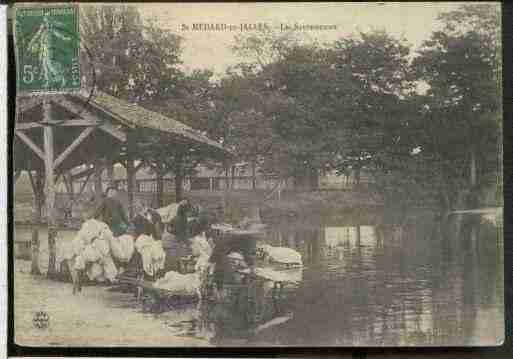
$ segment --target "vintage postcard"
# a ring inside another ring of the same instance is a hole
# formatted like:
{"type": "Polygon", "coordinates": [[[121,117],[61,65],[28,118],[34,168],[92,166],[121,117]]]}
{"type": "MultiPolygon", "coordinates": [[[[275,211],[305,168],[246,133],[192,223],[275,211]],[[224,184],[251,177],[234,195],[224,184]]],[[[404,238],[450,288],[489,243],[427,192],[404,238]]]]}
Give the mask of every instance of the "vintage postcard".
{"type": "Polygon", "coordinates": [[[12,156],[14,234],[12,239],[14,343],[23,347],[170,347],[497,346],[504,342],[501,37],[501,7],[499,3],[414,3],[118,3],[14,4],[9,11],[9,38],[14,52],[17,90],[12,156]]]}

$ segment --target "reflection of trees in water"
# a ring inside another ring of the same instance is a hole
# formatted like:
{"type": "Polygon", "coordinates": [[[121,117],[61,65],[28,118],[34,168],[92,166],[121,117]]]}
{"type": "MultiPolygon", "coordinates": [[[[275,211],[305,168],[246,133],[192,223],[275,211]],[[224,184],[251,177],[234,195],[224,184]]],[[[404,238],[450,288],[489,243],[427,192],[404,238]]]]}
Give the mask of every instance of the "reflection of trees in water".
{"type": "MultiPolygon", "coordinates": [[[[323,247],[327,246],[324,230],[322,226],[289,225],[282,232],[280,245],[295,246],[302,254],[305,265],[304,282],[298,291],[295,300],[289,303],[294,310],[294,317],[280,334],[283,343],[305,345],[339,344],[350,345],[357,343],[394,345],[406,342],[410,344],[465,344],[465,337],[475,338],[477,309],[483,305],[497,305],[501,298],[495,294],[498,290],[499,255],[496,248],[497,229],[475,221],[475,235],[461,216],[436,217],[432,214],[424,214],[413,221],[409,219],[394,223],[389,220],[381,220],[374,227],[375,241],[369,245],[365,240],[366,233],[356,220],[351,223],[351,234],[355,245],[341,246],[344,238],[337,242],[337,250],[343,253],[343,261],[323,252],[323,247]],[[477,239],[475,248],[466,246],[473,236],[477,239]]],[[[348,223],[342,225],[349,228],[348,223]]]]}

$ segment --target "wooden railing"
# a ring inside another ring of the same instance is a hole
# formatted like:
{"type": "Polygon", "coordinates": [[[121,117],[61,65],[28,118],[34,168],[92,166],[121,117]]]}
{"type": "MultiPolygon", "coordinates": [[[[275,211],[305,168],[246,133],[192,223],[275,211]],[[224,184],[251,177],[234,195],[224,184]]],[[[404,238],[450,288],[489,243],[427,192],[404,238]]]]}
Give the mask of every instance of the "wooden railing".
{"type": "MultiPolygon", "coordinates": [[[[296,189],[292,178],[284,181],[277,177],[257,177],[254,179],[250,176],[237,176],[233,177],[229,176],[217,176],[213,177],[186,177],[183,182],[184,190],[189,191],[203,190],[212,192],[217,191],[223,191],[227,189],[234,190],[253,190],[251,189],[264,190],[273,193],[276,191],[292,190],[296,189]]],[[[354,178],[342,176],[338,179],[336,183],[326,183],[321,179],[319,185],[319,189],[324,190],[337,189],[341,190],[348,189],[352,189],[356,183],[354,178]]],[[[135,188],[135,192],[152,193],[157,192],[157,183],[155,179],[139,179],[134,182],[135,188]]],[[[163,193],[175,192],[175,183],[174,178],[164,178],[163,193]]],[[[123,179],[114,181],[118,189],[127,190],[127,179],[123,179]]],[[[85,180],[74,181],[74,191],[78,192],[85,180]]],[[[109,186],[110,182],[106,180],[102,182],[102,186],[105,190],[109,186]]],[[[91,191],[94,185],[91,180],[87,185],[91,191]]],[[[367,183],[364,179],[361,183],[367,183]]]]}

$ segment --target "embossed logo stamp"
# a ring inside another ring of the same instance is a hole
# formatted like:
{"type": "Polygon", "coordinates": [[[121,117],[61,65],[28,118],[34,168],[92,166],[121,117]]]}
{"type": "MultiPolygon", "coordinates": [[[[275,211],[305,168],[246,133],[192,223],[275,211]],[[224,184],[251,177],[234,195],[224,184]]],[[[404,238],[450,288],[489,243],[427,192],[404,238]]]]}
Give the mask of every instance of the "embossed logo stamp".
{"type": "Polygon", "coordinates": [[[23,93],[46,92],[67,92],[80,89],[81,84],[80,73],[80,55],[79,16],[78,7],[73,5],[66,6],[40,7],[22,7],[16,8],[15,17],[15,41],[17,60],[17,90],[23,93]]]}
{"type": "Polygon", "coordinates": [[[44,311],[39,311],[34,314],[33,320],[33,324],[35,328],[41,329],[45,329],[49,327],[49,323],[50,319],[48,313],[44,311]]]}

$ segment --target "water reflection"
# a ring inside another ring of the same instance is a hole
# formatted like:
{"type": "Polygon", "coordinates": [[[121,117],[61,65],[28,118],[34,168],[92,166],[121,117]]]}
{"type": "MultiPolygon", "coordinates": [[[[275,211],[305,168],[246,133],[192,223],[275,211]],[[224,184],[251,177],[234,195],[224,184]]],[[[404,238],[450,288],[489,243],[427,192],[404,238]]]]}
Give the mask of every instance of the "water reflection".
{"type": "Polygon", "coordinates": [[[432,216],[428,218],[419,217],[415,223],[404,223],[400,225],[359,223],[355,225],[328,223],[320,225],[290,224],[274,226],[266,241],[272,245],[291,247],[301,252],[305,266],[301,285],[277,298],[272,297],[268,288],[258,287],[233,289],[230,299],[223,303],[202,305],[204,326],[212,330],[212,341],[219,345],[244,344],[267,345],[470,345],[495,345],[503,334],[503,297],[502,250],[497,246],[498,230],[492,223],[481,218],[456,219],[462,223],[443,223],[432,216]]]}
{"type": "MultiPolygon", "coordinates": [[[[224,302],[216,303],[204,301],[200,306],[190,305],[176,306],[160,313],[144,314],[165,325],[173,335],[194,336],[207,339],[214,345],[298,345],[303,346],[334,345],[361,346],[398,345],[496,345],[504,335],[503,307],[503,245],[499,223],[481,215],[464,215],[442,218],[429,213],[406,217],[394,216],[393,221],[374,216],[371,221],[355,216],[348,220],[341,216],[326,218],[316,223],[294,222],[273,225],[266,238],[268,245],[292,247],[300,252],[305,266],[300,274],[301,284],[277,292],[270,283],[225,284],[229,292],[224,302]]],[[[128,302],[120,302],[120,298],[128,298],[127,294],[112,296],[112,303],[126,307],[140,308],[132,296],[128,302]]],[[[16,236],[25,235],[17,230],[16,236]]]]}

